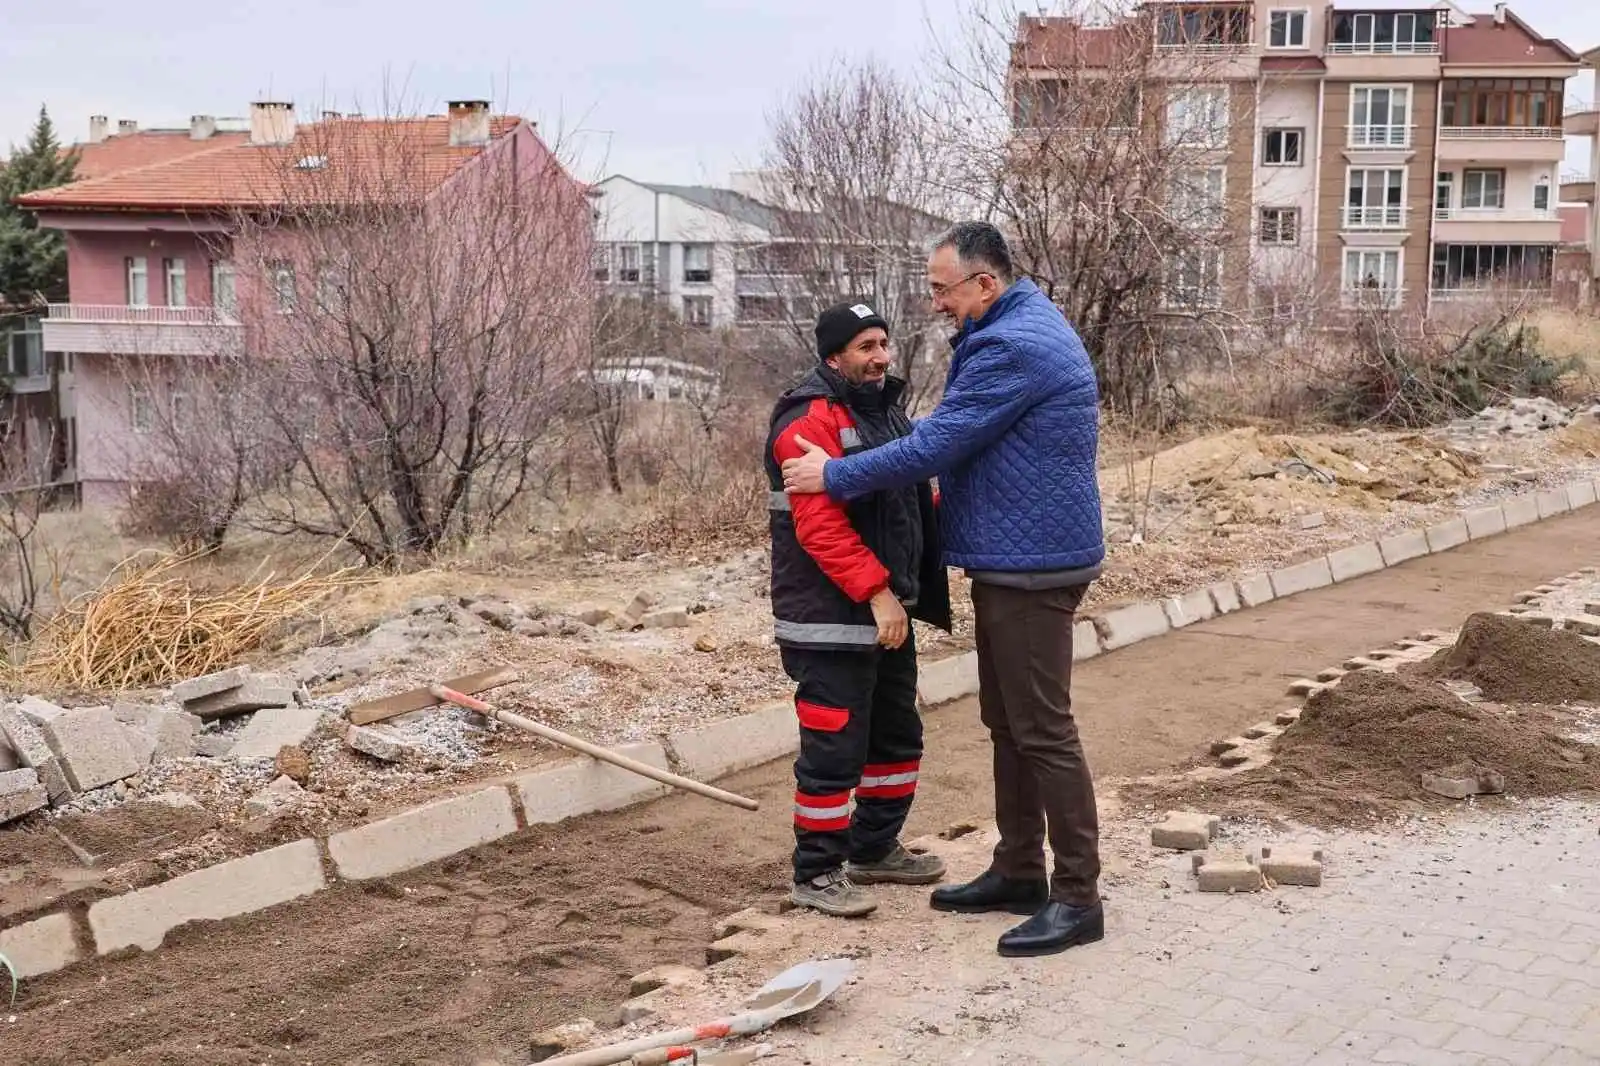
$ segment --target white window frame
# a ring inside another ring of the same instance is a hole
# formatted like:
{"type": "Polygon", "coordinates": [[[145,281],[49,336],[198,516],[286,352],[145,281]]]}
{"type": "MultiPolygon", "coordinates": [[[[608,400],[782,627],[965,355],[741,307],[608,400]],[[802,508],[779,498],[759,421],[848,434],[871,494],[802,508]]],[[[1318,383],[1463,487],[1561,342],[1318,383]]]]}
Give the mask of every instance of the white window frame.
{"type": "Polygon", "coordinates": [[[1263,127],[1261,143],[1261,166],[1266,167],[1300,167],[1304,165],[1305,155],[1306,131],[1303,127],[1274,127],[1263,127]],[[1292,133],[1296,149],[1292,161],[1281,160],[1276,163],[1267,159],[1269,139],[1275,134],[1280,135],[1280,155],[1286,154],[1283,150],[1289,142],[1288,138],[1292,133]]]}
{"type": "Polygon", "coordinates": [[[711,284],[714,278],[714,248],[711,243],[686,243],[683,247],[683,260],[684,282],[688,284],[711,284]],[[699,251],[704,253],[704,269],[690,267],[690,251],[699,251]],[[703,277],[691,279],[689,276],[692,270],[703,273],[703,277]]]}
{"type": "Polygon", "coordinates": [[[1230,114],[1230,87],[1225,83],[1188,86],[1172,96],[1168,101],[1166,111],[1166,144],[1171,145],[1182,144],[1190,147],[1214,149],[1225,149],[1228,145],[1230,114]],[[1197,140],[1191,140],[1190,135],[1197,132],[1203,135],[1197,140]]]}
{"type": "Polygon", "coordinates": [[[297,303],[297,278],[293,262],[287,259],[270,259],[264,264],[268,285],[279,313],[287,315],[295,311],[297,303]]]}
{"type": "Polygon", "coordinates": [[[125,259],[125,288],[128,307],[149,307],[148,259],[143,256],[130,256],[125,259]]]}
{"type": "Polygon", "coordinates": [[[1309,20],[1309,8],[1273,8],[1268,10],[1266,44],[1267,50],[1303,50],[1307,47],[1309,20]],[[1280,15],[1284,16],[1285,32],[1285,44],[1272,44],[1273,30],[1273,18],[1280,15]],[[1299,25],[1299,43],[1292,43],[1290,29],[1294,23],[1294,17],[1298,17],[1299,25]]]}
{"type": "Polygon", "coordinates": [[[1163,303],[1167,308],[1191,310],[1215,310],[1221,308],[1224,271],[1224,252],[1221,248],[1197,242],[1168,259],[1163,288],[1163,303]],[[1176,275],[1188,267],[1190,257],[1196,257],[1200,260],[1199,272],[1210,276],[1197,276],[1195,280],[1196,296],[1192,299],[1180,297],[1175,290],[1179,287],[1176,275]]]}
{"type": "Polygon", "coordinates": [[[1375,229],[1392,230],[1405,228],[1407,220],[1407,207],[1409,192],[1409,169],[1404,166],[1347,166],[1342,203],[1342,226],[1346,229],[1375,229]],[[1367,182],[1362,182],[1363,204],[1352,205],[1349,199],[1354,173],[1388,173],[1397,172],[1401,175],[1399,202],[1393,205],[1387,202],[1388,180],[1382,185],[1385,195],[1384,202],[1376,205],[1365,202],[1365,193],[1369,186],[1367,182]],[[1371,221],[1375,217],[1379,220],[1371,221]]]}
{"type": "Polygon", "coordinates": [[[638,243],[623,243],[617,245],[616,280],[624,284],[636,284],[643,280],[643,260],[642,245],[638,243]],[[631,269],[627,266],[628,254],[631,250],[634,264],[631,269]],[[630,272],[633,276],[629,277],[630,272]]]}
{"type": "Polygon", "coordinates": [[[154,430],[154,399],[151,388],[145,384],[135,382],[129,384],[130,414],[130,425],[133,432],[139,434],[148,434],[154,430]]]}
{"type": "Polygon", "coordinates": [[[1283,205],[1281,206],[1263,206],[1258,209],[1258,243],[1264,246],[1281,247],[1297,245],[1300,231],[1300,207],[1283,205]],[[1287,238],[1284,237],[1285,230],[1283,222],[1286,215],[1292,222],[1287,238]],[[1273,213],[1275,220],[1270,229],[1267,220],[1268,212],[1273,213]],[[1269,240],[1269,233],[1274,238],[1269,240]]]}
{"type": "Polygon", "coordinates": [[[707,294],[687,294],[682,297],[683,321],[688,325],[695,328],[710,328],[714,313],[714,305],[712,297],[707,294]],[[705,311],[703,322],[691,316],[690,310],[692,306],[704,307],[705,311]]]}
{"type": "Polygon", "coordinates": [[[192,409],[188,393],[180,385],[171,392],[170,405],[172,424],[174,428],[183,428],[188,425],[192,409]]]}
{"type": "Polygon", "coordinates": [[[1202,229],[1222,227],[1225,218],[1227,189],[1226,178],[1226,167],[1222,166],[1180,168],[1175,174],[1170,205],[1177,223],[1182,226],[1202,229]]]}
{"type": "Polygon", "coordinates": [[[1404,268],[1404,248],[1365,247],[1346,248],[1341,259],[1341,289],[1347,304],[1361,303],[1360,297],[1366,290],[1361,280],[1369,273],[1366,269],[1368,257],[1375,257],[1380,264],[1378,275],[1381,306],[1392,307],[1398,306],[1403,290],[1404,268]],[[1383,283],[1383,265],[1391,255],[1394,261],[1393,285],[1387,288],[1383,283]],[[1351,269],[1352,258],[1357,265],[1353,276],[1351,269]]]}
{"type": "Polygon", "coordinates": [[[1546,178],[1536,179],[1533,189],[1532,204],[1534,212],[1542,212],[1548,214],[1555,214],[1552,205],[1552,182],[1546,178]],[[1540,205],[1541,193],[1543,194],[1544,204],[1540,205]]]}
{"type": "Polygon", "coordinates": [[[1456,188],[1455,171],[1437,171],[1434,186],[1434,212],[1436,218],[1448,219],[1455,208],[1456,198],[1456,188]],[[1444,202],[1440,204],[1440,193],[1442,189],[1444,202]]]}
{"type": "Polygon", "coordinates": [[[222,317],[231,318],[237,314],[237,274],[235,264],[229,259],[211,261],[212,306],[222,317]]]}
{"type": "Polygon", "coordinates": [[[1463,169],[1462,174],[1461,203],[1463,210],[1497,211],[1505,209],[1508,176],[1505,169],[1492,167],[1472,167],[1463,169]],[[1496,203],[1484,203],[1487,184],[1482,178],[1486,175],[1494,175],[1497,182],[1495,190],[1498,194],[1496,203]],[[1475,197],[1473,196],[1472,177],[1479,177],[1475,197]],[[1470,203],[1468,199],[1477,199],[1477,203],[1470,203]]]}
{"type": "Polygon", "coordinates": [[[181,257],[170,257],[163,260],[165,298],[166,306],[177,308],[187,307],[187,285],[185,260],[181,257]]]}
{"type": "Polygon", "coordinates": [[[1409,83],[1367,83],[1352,85],[1347,120],[1347,142],[1349,147],[1377,149],[1410,148],[1413,110],[1415,101],[1414,86],[1409,83]],[[1364,95],[1369,120],[1372,108],[1372,94],[1379,91],[1388,92],[1387,122],[1379,124],[1357,122],[1358,105],[1364,95]],[[1395,112],[1394,99],[1396,93],[1404,93],[1404,109],[1401,123],[1394,123],[1395,112]],[[1383,134],[1373,137],[1372,130],[1384,130],[1383,134]]]}

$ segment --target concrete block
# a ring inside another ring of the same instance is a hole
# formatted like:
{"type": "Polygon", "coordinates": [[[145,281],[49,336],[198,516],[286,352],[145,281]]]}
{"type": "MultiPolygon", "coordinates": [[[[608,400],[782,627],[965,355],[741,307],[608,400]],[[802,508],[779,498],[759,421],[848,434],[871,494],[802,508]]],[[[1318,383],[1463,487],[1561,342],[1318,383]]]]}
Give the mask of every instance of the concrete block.
{"type": "Polygon", "coordinates": [[[1220,826],[1220,817],[1193,812],[1169,811],[1164,822],[1152,828],[1152,845],[1156,847],[1184,851],[1195,851],[1205,849],[1220,826]]]}
{"type": "Polygon", "coordinates": [[[0,772],[0,825],[9,822],[46,807],[49,803],[49,796],[36,771],[30,768],[20,768],[0,772]]]}
{"type": "Polygon", "coordinates": [[[39,726],[51,750],[60,761],[68,786],[81,793],[130,777],[144,767],[124,728],[114,717],[109,707],[73,708],[39,726]]]}
{"type": "Polygon", "coordinates": [[[244,665],[189,680],[176,684],[171,691],[172,698],[180,703],[186,703],[212,696],[240,687],[251,677],[250,669],[244,665]]]}
{"type": "Polygon", "coordinates": [[[672,964],[661,964],[635,976],[630,980],[629,997],[638,997],[660,989],[693,988],[703,985],[706,979],[703,971],[687,966],[672,964]]]}
{"type": "Polygon", "coordinates": [[[678,628],[687,627],[691,622],[686,608],[666,608],[645,614],[641,620],[643,626],[647,629],[678,628]]]}
{"type": "Polygon", "coordinates": [[[37,696],[29,695],[16,700],[11,706],[28,720],[36,725],[49,721],[65,713],[66,709],[37,696]]]}
{"type": "Polygon", "coordinates": [[[680,772],[702,781],[710,781],[722,776],[791,755],[799,748],[799,726],[793,702],[784,701],[771,704],[751,714],[714,722],[700,728],[669,734],[668,744],[679,760],[680,772]]]}
{"type": "Polygon", "coordinates": [[[1347,547],[1328,553],[1327,560],[1333,582],[1342,582],[1383,569],[1387,565],[1377,542],[1368,542],[1347,547]]]}
{"type": "MultiPolygon", "coordinates": [[[[1258,892],[1265,887],[1262,870],[1245,859],[1205,859],[1197,865],[1196,872],[1200,892],[1217,893],[1258,892]]],[[[1196,855],[1197,860],[1204,858],[1196,855]]]]}
{"type": "Polygon", "coordinates": [[[1507,524],[1503,510],[1500,505],[1495,505],[1475,508],[1462,512],[1462,519],[1466,524],[1470,540],[1477,540],[1506,532],[1507,524]]]}
{"type": "Polygon", "coordinates": [[[295,703],[293,687],[285,679],[263,676],[251,676],[241,685],[224,691],[183,702],[184,710],[206,720],[264,709],[285,707],[295,703]]]}
{"type": "Polygon", "coordinates": [[[1270,576],[1275,597],[1280,598],[1332,585],[1333,579],[1328,558],[1324,556],[1272,572],[1270,576]]]}
{"type": "Polygon", "coordinates": [[[1104,651],[1110,651],[1162,635],[1170,630],[1167,614],[1158,602],[1143,602],[1114,610],[1100,617],[1099,626],[1103,634],[1101,643],[1104,651]]]}
{"type": "Polygon", "coordinates": [[[1406,561],[1424,556],[1430,553],[1425,531],[1419,529],[1400,532],[1380,539],[1378,545],[1380,553],[1386,566],[1394,566],[1406,561]]]}
{"type": "Polygon", "coordinates": [[[151,706],[116,702],[112,707],[113,716],[128,729],[130,742],[145,763],[158,762],[191,757],[194,753],[196,740],[202,724],[200,718],[175,707],[151,706]]]}
{"type": "Polygon", "coordinates": [[[258,711],[240,733],[229,755],[236,759],[274,759],[279,750],[286,745],[303,745],[314,735],[321,721],[321,711],[314,707],[292,705],[258,711]]]}
{"type": "Polygon", "coordinates": [[[76,943],[71,919],[68,914],[58,913],[0,930],[0,953],[10,961],[18,979],[26,979],[54,972],[81,960],[82,953],[76,943]]]}
{"type": "Polygon", "coordinates": [[[1247,607],[1257,607],[1276,598],[1269,573],[1255,573],[1236,580],[1235,585],[1240,601],[1247,607]]]}
{"type": "MultiPolygon", "coordinates": [[[[625,769],[585,757],[547,769],[518,776],[510,782],[516,788],[529,824],[547,824],[594,812],[612,810],[656,798],[671,791],[670,787],[625,769]]],[[[617,753],[663,770],[669,769],[665,751],[659,742],[652,741],[619,746],[614,749],[617,753]]]]}
{"type": "Polygon", "coordinates": [[[1217,608],[1209,589],[1201,588],[1162,601],[1162,606],[1172,629],[1182,628],[1195,623],[1208,620],[1216,616],[1217,608]]]}
{"type": "Polygon", "coordinates": [[[1208,587],[1208,591],[1219,614],[1228,614],[1240,610],[1242,606],[1238,587],[1230,582],[1220,582],[1208,587]]]}
{"type": "Polygon", "coordinates": [[[1102,650],[1099,634],[1092,620],[1084,619],[1075,622],[1073,629],[1073,661],[1077,662],[1092,658],[1100,654],[1102,650]]]}
{"type": "Polygon", "coordinates": [[[1421,787],[1427,792],[1444,798],[1459,800],[1482,794],[1499,794],[1504,792],[1504,777],[1495,771],[1485,771],[1475,775],[1444,775],[1423,773],[1420,778],[1421,787]]]}
{"type": "Polygon", "coordinates": [[[1570,482],[1566,488],[1570,509],[1578,509],[1596,503],[1597,498],[1595,482],[1585,480],[1570,482]]]}
{"type": "Polygon", "coordinates": [[[222,734],[214,732],[203,732],[196,740],[196,756],[215,759],[225,758],[231,750],[235,742],[235,738],[230,734],[222,734]]]}
{"type": "Polygon", "coordinates": [[[345,739],[348,746],[355,750],[372,756],[386,762],[400,762],[412,748],[390,733],[377,727],[352,725],[348,728],[345,739]]]}
{"type": "Polygon", "coordinates": [[[1280,849],[1269,846],[1262,846],[1259,868],[1266,877],[1277,884],[1319,888],[1322,882],[1324,853],[1321,849],[1280,849]]]}
{"type": "Polygon", "coordinates": [[[1567,512],[1572,508],[1566,489],[1541,490],[1535,494],[1540,519],[1544,520],[1567,512]]]}
{"type": "Polygon", "coordinates": [[[1571,630],[1583,636],[1600,636],[1600,617],[1586,615],[1566,618],[1564,628],[1571,630]]]}
{"type": "Polygon", "coordinates": [[[938,706],[971,695],[977,691],[977,657],[975,651],[929,662],[919,663],[917,688],[920,701],[927,706],[938,706]]]}
{"type": "Polygon", "coordinates": [[[1287,695],[1303,696],[1308,697],[1328,687],[1326,683],[1309,679],[1301,678],[1291,682],[1287,688],[1287,695]]]}
{"type": "Polygon", "coordinates": [[[1272,738],[1282,734],[1283,729],[1274,723],[1263,722],[1252,726],[1244,730],[1242,735],[1249,740],[1272,738]]]}
{"type": "Polygon", "coordinates": [[[1505,498],[1501,502],[1501,507],[1507,528],[1517,528],[1538,521],[1540,517],[1537,501],[1534,494],[1529,493],[1505,498]]]}
{"type": "Polygon", "coordinates": [[[156,950],[171,930],[192,921],[221,920],[259,911],[321,890],[327,886],[315,840],[304,839],[200,870],[129,893],[92,903],[87,914],[98,954],[103,955],[129,947],[156,950]]]}
{"type": "Polygon", "coordinates": [[[16,753],[2,735],[0,735],[0,772],[19,768],[21,764],[16,753]]]}
{"type": "Polygon", "coordinates": [[[1470,538],[1465,520],[1458,516],[1427,528],[1426,537],[1430,553],[1448,550],[1466,543],[1470,538]]]}
{"type": "Polygon", "coordinates": [[[1275,724],[1286,727],[1292,725],[1300,720],[1303,713],[1302,708],[1289,708],[1277,713],[1275,717],[1275,724]]]}
{"type": "Polygon", "coordinates": [[[332,835],[328,840],[328,849],[341,878],[359,880],[384,877],[427,864],[514,833],[518,829],[509,792],[498,786],[430,803],[366,825],[332,835]]]}
{"type": "Polygon", "coordinates": [[[52,761],[56,758],[37,725],[13,707],[0,709],[0,739],[4,739],[21,766],[37,769],[47,762],[52,761]]]}

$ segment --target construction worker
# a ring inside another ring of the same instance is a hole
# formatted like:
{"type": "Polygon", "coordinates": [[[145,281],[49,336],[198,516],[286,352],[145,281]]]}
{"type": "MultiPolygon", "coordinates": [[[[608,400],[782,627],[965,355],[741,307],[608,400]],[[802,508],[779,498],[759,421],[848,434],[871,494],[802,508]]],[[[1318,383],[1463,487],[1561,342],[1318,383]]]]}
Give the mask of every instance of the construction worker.
{"type": "Polygon", "coordinates": [[[814,325],[819,365],[774,405],[765,456],[770,491],[771,593],[776,637],[785,670],[795,684],[801,748],[796,763],[792,902],[835,916],[865,916],[877,906],[863,884],[933,884],[944,876],[944,864],[936,855],[911,853],[898,840],[915,794],[924,738],[916,702],[917,662],[911,617],[951,630],[949,583],[942,559],[934,491],[926,481],[840,504],[825,494],[786,496],[780,465],[815,444],[834,457],[859,453],[909,434],[903,379],[890,374],[889,323],[864,303],[843,303],[824,311],[814,325]]]}

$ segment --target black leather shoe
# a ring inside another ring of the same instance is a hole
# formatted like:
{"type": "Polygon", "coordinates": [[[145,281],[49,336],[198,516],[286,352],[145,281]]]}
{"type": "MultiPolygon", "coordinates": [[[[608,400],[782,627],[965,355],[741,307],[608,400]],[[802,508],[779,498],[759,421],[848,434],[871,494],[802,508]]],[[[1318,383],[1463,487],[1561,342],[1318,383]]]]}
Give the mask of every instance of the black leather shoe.
{"type": "Polygon", "coordinates": [[[1103,907],[1097,903],[1091,906],[1075,906],[1051,900],[1032,917],[1001,936],[998,942],[998,954],[1008,957],[1026,957],[1054,954],[1072,947],[1101,940],[1104,936],[1103,907]]]}
{"type": "Polygon", "coordinates": [[[1022,915],[1033,915],[1048,900],[1048,883],[1046,879],[1029,880],[1006,878],[989,869],[968,883],[941,887],[931,892],[930,905],[935,910],[965,913],[981,913],[999,911],[1022,915]]]}

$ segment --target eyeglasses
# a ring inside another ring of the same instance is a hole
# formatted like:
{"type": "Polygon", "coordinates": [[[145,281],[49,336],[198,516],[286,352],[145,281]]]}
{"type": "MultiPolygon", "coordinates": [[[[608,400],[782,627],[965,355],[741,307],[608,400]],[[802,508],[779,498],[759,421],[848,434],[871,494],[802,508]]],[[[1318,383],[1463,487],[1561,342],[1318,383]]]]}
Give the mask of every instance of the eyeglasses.
{"type": "Polygon", "coordinates": [[[986,276],[994,277],[992,273],[985,271],[972,272],[953,284],[946,285],[939,283],[930,283],[929,290],[932,297],[939,298],[956,288],[976,278],[986,276]]]}

